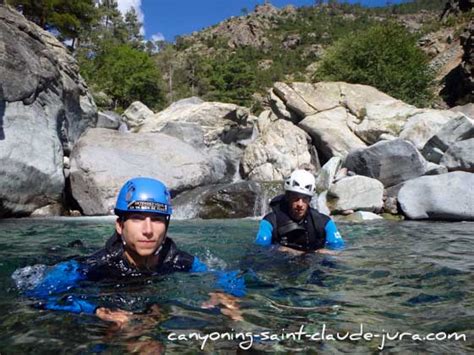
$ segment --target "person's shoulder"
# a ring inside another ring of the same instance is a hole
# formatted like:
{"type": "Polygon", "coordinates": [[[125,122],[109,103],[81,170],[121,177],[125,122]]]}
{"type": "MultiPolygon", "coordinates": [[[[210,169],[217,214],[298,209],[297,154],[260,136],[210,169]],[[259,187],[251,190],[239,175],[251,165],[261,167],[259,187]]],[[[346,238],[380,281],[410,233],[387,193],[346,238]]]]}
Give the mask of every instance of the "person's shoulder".
{"type": "Polygon", "coordinates": [[[177,270],[184,270],[182,271],[190,270],[194,261],[194,256],[178,248],[174,241],[169,237],[167,236],[164,242],[163,241],[163,246],[165,254],[165,259],[164,263],[171,263],[173,268],[177,270]]]}

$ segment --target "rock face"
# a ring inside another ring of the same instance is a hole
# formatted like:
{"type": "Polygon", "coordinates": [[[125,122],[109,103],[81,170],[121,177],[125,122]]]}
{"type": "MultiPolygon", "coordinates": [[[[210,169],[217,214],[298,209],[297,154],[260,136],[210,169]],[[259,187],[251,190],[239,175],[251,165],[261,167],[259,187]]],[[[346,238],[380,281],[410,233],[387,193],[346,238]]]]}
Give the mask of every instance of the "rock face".
{"type": "Polygon", "coordinates": [[[78,67],[73,57],[69,55],[66,49],[54,36],[28,21],[20,14],[0,4],[0,165],[2,171],[0,175],[0,217],[5,216],[28,215],[37,209],[50,205],[60,204],[65,184],[63,173],[63,155],[68,155],[77,139],[87,127],[95,125],[97,117],[97,110],[84,82],[80,76],[78,67]]]}
{"type": "Polygon", "coordinates": [[[295,168],[307,167],[314,171],[319,167],[315,160],[316,156],[315,152],[311,153],[308,135],[290,122],[285,120],[278,120],[266,128],[256,140],[248,145],[244,152],[241,164],[243,175],[251,180],[258,181],[264,181],[281,180],[287,177],[295,168]]]}
{"type": "Polygon", "coordinates": [[[225,218],[242,218],[255,216],[260,207],[260,197],[262,193],[262,189],[259,183],[248,181],[240,181],[240,182],[229,184],[223,184],[207,187],[201,187],[189,192],[185,192],[173,200],[173,208],[179,218],[200,218],[204,219],[225,218]]]}
{"type": "Polygon", "coordinates": [[[365,148],[366,144],[360,139],[348,128],[348,123],[356,118],[350,114],[342,107],[339,107],[331,110],[318,113],[307,117],[299,123],[299,127],[306,131],[313,139],[313,143],[316,147],[317,151],[321,154],[321,159],[328,160],[332,157],[345,157],[349,152],[359,148],[365,148]]]}
{"type": "Polygon", "coordinates": [[[126,123],[127,127],[130,131],[135,132],[139,131],[141,126],[143,126],[147,119],[152,119],[154,115],[153,111],[152,111],[144,104],[139,101],[135,101],[126,109],[122,116],[123,123],[126,123]]]}
{"type": "Polygon", "coordinates": [[[396,185],[404,181],[418,177],[425,173],[427,164],[423,157],[412,143],[401,139],[397,139],[392,141],[382,141],[364,149],[354,151],[348,155],[345,161],[344,166],[358,174],[374,178],[380,181],[387,187],[396,185]]]}
{"type": "Polygon", "coordinates": [[[399,136],[399,138],[410,141],[416,146],[418,150],[421,150],[430,138],[436,134],[441,128],[445,124],[452,119],[462,117],[462,114],[450,111],[442,110],[423,110],[423,111],[412,116],[405,124],[399,136]]]}
{"type": "Polygon", "coordinates": [[[458,221],[464,220],[469,221],[474,221],[474,174],[463,172],[452,172],[447,174],[432,176],[426,176],[411,180],[405,183],[398,193],[398,200],[402,210],[407,217],[411,219],[436,219],[458,221]]]}
{"type": "MultiPolygon", "coordinates": [[[[442,160],[444,153],[448,150],[450,146],[458,142],[474,138],[474,121],[464,116],[462,116],[448,122],[444,125],[441,128],[424,146],[422,152],[427,160],[437,164],[442,160]]],[[[470,157],[465,159],[469,161],[470,157]]]]}
{"type": "Polygon", "coordinates": [[[191,100],[187,99],[176,102],[147,120],[139,130],[141,132],[159,132],[170,122],[189,124],[195,124],[201,127],[204,135],[204,143],[208,146],[212,145],[220,141],[224,141],[229,144],[234,138],[236,140],[249,138],[252,134],[252,124],[248,125],[249,114],[248,109],[236,105],[216,102],[204,102],[198,99],[191,100]]]}
{"type": "Polygon", "coordinates": [[[203,185],[217,182],[220,176],[216,176],[213,165],[207,155],[191,146],[184,143],[176,138],[159,133],[122,134],[112,130],[96,128],[88,130],[79,140],[71,158],[71,185],[73,195],[86,215],[103,215],[111,213],[119,189],[125,181],[135,176],[147,176],[156,178],[164,182],[173,193],[203,185]]]}

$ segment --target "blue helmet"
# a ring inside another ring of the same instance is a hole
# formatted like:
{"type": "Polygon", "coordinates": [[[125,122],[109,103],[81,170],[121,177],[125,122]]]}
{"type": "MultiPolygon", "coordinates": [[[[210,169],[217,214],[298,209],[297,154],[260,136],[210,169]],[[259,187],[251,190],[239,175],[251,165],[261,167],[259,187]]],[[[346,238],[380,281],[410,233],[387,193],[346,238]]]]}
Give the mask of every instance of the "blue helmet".
{"type": "Polygon", "coordinates": [[[170,193],[164,184],[160,181],[152,178],[142,177],[137,177],[129,180],[124,184],[119,193],[114,211],[118,216],[128,212],[145,212],[165,215],[169,217],[172,213],[172,210],[170,202],[170,193]]]}

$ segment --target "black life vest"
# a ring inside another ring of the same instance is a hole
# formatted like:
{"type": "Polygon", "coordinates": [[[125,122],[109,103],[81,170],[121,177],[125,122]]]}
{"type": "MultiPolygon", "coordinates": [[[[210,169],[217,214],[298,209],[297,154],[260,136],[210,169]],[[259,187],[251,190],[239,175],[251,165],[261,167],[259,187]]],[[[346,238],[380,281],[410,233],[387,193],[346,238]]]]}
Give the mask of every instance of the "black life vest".
{"type": "Polygon", "coordinates": [[[285,195],[279,195],[273,199],[270,203],[273,212],[270,213],[263,218],[267,220],[273,225],[272,239],[272,243],[277,243],[281,245],[304,251],[310,251],[323,248],[326,241],[326,236],[325,227],[330,218],[314,209],[310,208],[306,216],[300,222],[296,222],[290,217],[288,207],[288,202],[285,195]]]}
{"type": "Polygon", "coordinates": [[[194,260],[193,256],[185,252],[179,250],[171,238],[166,237],[158,252],[159,256],[159,264],[152,270],[140,270],[129,264],[124,255],[124,247],[122,241],[121,236],[115,233],[107,241],[105,247],[94,254],[88,257],[83,261],[86,266],[87,280],[96,281],[106,279],[118,279],[136,277],[142,277],[165,274],[175,271],[190,271],[194,260]]]}

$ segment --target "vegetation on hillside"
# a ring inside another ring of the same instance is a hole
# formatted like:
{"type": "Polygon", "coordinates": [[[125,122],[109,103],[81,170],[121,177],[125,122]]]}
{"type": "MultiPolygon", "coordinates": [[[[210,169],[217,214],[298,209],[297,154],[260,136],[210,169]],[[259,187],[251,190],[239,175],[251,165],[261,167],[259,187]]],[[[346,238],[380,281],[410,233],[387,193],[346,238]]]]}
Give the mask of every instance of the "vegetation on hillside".
{"type": "Polygon", "coordinates": [[[434,75],[427,66],[427,56],[416,46],[416,38],[400,25],[391,22],[379,24],[361,31],[350,34],[338,41],[328,50],[315,74],[315,79],[319,81],[343,81],[373,86],[394,97],[415,105],[422,106],[428,105],[432,96],[430,87],[434,79],[434,75]]]}
{"type": "Polygon", "coordinates": [[[372,85],[396,97],[418,105],[429,105],[429,86],[432,78],[427,69],[426,59],[416,45],[416,37],[443,26],[438,20],[447,0],[416,0],[394,5],[387,1],[387,6],[379,8],[367,8],[342,1],[315,1],[315,5],[264,15],[243,11],[244,16],[227,20],[229,24],[245,25],[247,21],[265,24],[261,34],[265,39],[265,46],[229,45],[229,34],[216,31],[217,25],[191,36],[178,37],[174,43],[144,41],[140,31],[142,25],[133,9],[123,15],[118,11],[116,0],[102,0],[97,7],[94,0],[8,0],[9,4],[21,9],[24,15],[44,28],[56,33],[61,40],[67,41],[79,63],[83,75],[94,92],[104,93],[111,99],[100,101],[116,109],[125,109],[132,101],[139,100],[156,110],[184,97],[199,96],[203,99],[230,102],[257,109],[265,92],[277,81],[341,80],[372,85]],[[419,14],[423,10],[434,11],[416,33],[409,33],[394,23],[399,17],[419,14]]]}

